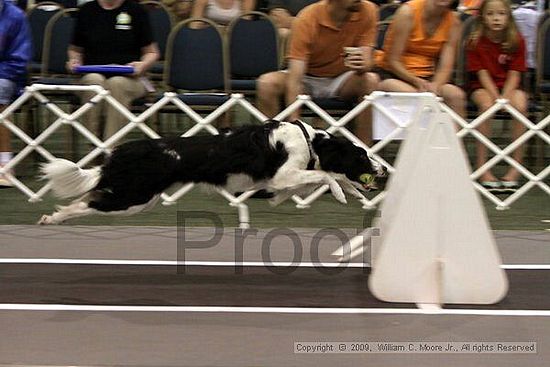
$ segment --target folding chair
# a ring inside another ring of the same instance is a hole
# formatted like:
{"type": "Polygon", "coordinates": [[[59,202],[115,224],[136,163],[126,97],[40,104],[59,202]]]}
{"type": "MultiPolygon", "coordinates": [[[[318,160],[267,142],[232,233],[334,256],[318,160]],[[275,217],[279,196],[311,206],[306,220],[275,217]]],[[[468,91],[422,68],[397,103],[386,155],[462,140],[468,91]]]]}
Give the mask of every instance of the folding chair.
{"type": "Polygon", "coordinates": [[[75,8],[60,11],[52,17],[46,26],[42,60],[41,78],[35,82],[45,84],[70,84],[74,81],[74,77],[69,76],[66,69],[66,63],[68,58],[67,51],[72,39],[76,23],[76,19],[72,16],[79,10],[75,8]]]}
{"type": "MultiPolygon", "coordinates": [[[[198,18],[191,18],[181,22],[173,29],[168,38],[165,65],[163,77],[163,86],[166,91],[174,91],[178,93],[178,99],[196,110],[205,111],[213,111],[229,99],[229,83],[225,47],[223,38],[216,24],[208,19],[198,18]],[[192,22],[201,22],[206,27],[196,28],[190,28],[192,22]]],[[[163,109],[163,112],[173,112],[173,109],[163,109]]]]}
{"type": "MultiPolygon", "coordinates": [[[[49,21],[45,29],[41,76],[33,82],[35,83],[57,85],[67,85],[72,84],[77,80],[75,76],[69,75],[66,69],[66,64],[68,57],[67,50],[72,40],[76,22],[74,16],[79,9],[74,8],[69,9],[64,9],[56,13],[49,21]]],[[[69,106],[69,110],[73,110],[75,106],[80,105],[80,100],[74,93],[63,91],[51,91],[49,92],[42,92],[48,99],[56,104],[64,104],[69,106]]],[[[69,135],[67,150],[71,151],[73,158],[76,151],[76,134],[72,128],[69,135]]],[[[34,121],[39,122],[42,110],[38,107],[35,111],[37,115],[34,121]]],[[[41,131],[40,127],[36,126],[34,131],[41,131]]]]}
{"type": "Polygon", "coordinates": [[[390,20],[401,5],[401,3],[389,3],[383,5],[379,7],[379,21],[383,21],[390,20]]]}
{"type": "Polygon", "coordinates": [[[41,73],[42,69],[43,44],[44,42],[46,26],[51,18],[64,8],[60,4],[53,2],[43,2],[34,5],[27,13],[27,18],[30,27],[33,45],[33,55],[28,69],[31,77],[35,77],[41,73]]]}
{"type": "Polygon", "coordinates": [[[145,0],[139,3],[144,6],[148,13],[155,42],[158,44],[160,55],[159,61],[152,66],[149,72],[153,81],[160,83],[162,79],[167,41],[173,26],[173,18],[171,12],[165,5],[158,1],[145,0]]]}
{"type": "Polygon", "coordinates": [[[250,95],[255,94],[256,84],[256,78],[265,73],[278,70],[280,57],[279,54],[279,40],[277,28],[266,14],[258,12],[249,12],[233,20],[229,25],[227,31],[231,85],[231,90],[250,95]]]}

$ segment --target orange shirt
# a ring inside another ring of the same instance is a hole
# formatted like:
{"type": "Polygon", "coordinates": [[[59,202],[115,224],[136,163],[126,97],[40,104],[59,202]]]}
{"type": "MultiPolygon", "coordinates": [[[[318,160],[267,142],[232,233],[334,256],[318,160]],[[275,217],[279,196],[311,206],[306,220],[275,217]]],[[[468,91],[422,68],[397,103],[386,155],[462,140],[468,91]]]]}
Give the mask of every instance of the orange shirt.
{"type": "Polygon", "coordinates": [[[308,6],[301,11],[293,22],[289,50],[287,54],[287,59],[303,60],[307,62],[307,74],[320,77],[334,77],[348,70],[344,65],[343,47],[356,47],[367,46],[371,47],[375,46],[376,28],[378,17],[377,6],[368,1],[363,1],[358,12],[352,12],[349,20],[339,28],[329,17],[327,1],[323,0],[308,6]]]}
{"type": "MultiPolygon", "coordinates": [[[[437,60],[441,49],[445,43],[449,40],[451,28],[455,20],[455,14],[450,10],[445,13],[442,20],[433,35],[429,37],[425,34],[422,20],[422,16],[424,11],[426,0],[411,0],[402,6],[410,6],[413,14],[413,26],[401,58],[401,62],[408,71],[419,77],[430,77],[434,75],[437,60]]],[[[387,52],[392,48],[394,22],[392,23],[387,32],[382,50],[376,52],[376,62],[378,66],[384,69],[389,70],[387,63],[387,52]]]]}

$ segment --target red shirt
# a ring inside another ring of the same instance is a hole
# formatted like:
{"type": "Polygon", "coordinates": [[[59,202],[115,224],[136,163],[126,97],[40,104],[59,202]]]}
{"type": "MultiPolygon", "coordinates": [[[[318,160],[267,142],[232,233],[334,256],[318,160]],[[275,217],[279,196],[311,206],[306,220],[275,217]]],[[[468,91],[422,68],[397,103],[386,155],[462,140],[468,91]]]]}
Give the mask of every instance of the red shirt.
{"type": "Polygon", "coordinates": [[[473,73],[470,83],[470,88],[475,89],[482,88],[476,73],[481,70],[487,70],[498,88],[502,88],[506,80],[508,71],[512,70],[522,72],[526,72],[526,54],[524,38],[519,35],[519,43],[517,49],[512,53],[507,54],[502,49],[502,44],[493,42],[484,36],[479,39],[475,48],[468,47],[467,52],[467,71],[473,73]]]}

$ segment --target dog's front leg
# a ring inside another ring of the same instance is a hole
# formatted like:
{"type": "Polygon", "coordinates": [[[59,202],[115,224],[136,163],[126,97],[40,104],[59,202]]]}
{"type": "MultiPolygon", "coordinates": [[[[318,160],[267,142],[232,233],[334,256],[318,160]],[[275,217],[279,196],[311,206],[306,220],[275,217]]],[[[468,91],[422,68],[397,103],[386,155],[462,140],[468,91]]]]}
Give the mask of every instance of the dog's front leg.
{"type": "Polygon", "coordinates": [[[335,178],[336,180],[340,185],[344,191],[352,195],[356,198],[360,200],[365,200],[365,196],[345,177],[346,176],[342,177],[338,174],[335,178]]]}
{"type": "Polygon", "coordinates": [[[344,192],[339,184],[332,176],[325,172],[321,171],[317,171],[294,169],[290,169],[288,170],[281,170],[272,178],[270,185],[274,190],[280,191],[288,189],[295,189],[308,184],[328,184],[332,194],[340,203],[347,203],[344,192]]]}

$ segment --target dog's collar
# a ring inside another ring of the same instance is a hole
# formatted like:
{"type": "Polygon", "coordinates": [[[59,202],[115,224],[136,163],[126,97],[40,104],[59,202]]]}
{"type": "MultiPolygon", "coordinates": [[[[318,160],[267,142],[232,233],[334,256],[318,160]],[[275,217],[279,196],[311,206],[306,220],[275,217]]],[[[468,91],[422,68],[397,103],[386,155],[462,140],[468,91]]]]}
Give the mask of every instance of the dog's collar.
{"type": "Polygon", "coordinates": [[[298,120],[290,122],[299,127],[303,134],[308,146],[309,154],[310,157],[307,166],[307,170],[313,170],[315,167],[315,156],[314,154],[312,145],[311,140],[302,122],[298,120]]]}

